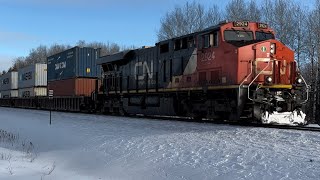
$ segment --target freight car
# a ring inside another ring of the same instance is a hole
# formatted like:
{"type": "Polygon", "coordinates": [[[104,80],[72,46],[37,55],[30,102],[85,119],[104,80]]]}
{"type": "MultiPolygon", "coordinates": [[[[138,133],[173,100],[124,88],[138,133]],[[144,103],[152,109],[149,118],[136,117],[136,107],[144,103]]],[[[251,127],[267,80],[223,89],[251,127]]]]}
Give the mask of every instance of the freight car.
{"type": "MultiPolygon", "coordinates": [[[[94,102],[92,102],[91,94],[96,89],[96,82],[101,70],[100,66],[98,66],[96,62],[100,55],[100,49],[76,46],[60,53],[58,53],[47,58],[47,64],[38,64],[29,66],[20,70],[15,76],[18,82],[17,77],[19,73],[19,86],[14,88],[19,89],[20,98],[13,98],[6,96],[0,99],[0,105],[4,106],[26,108],[49,109],[64,111],[93,111],[94,102]],[[49,90],[53,90],[55,97],[51,99],[47,99],[47,85],[49,90]]],[[[3,82],[10,83],[5,80],[9,73],[2,77],[4,78],[3,82]]],[[[8,89],[7,85],[3,85],[1,89],[8,89]]]]}
{"type": "Polygon", "coordinates": [[[0,98],[11,98],[18,97],[18,72],[14,71],[13,71],[5,74],[0,77],[0,90],[1,94],[0,98]]]}
{"type": "Polygon", "coordinates": [[[144,47],[140,49],[125,51],[112,55],[101,57],[98,62],[103,67],[103,93],[98,95],[100,100],[97,107],[106,112],[114,112],[122,114],[135,114],[181,116],[186,116],[195,118],[224,119],[233,121],[246,120],[254,120],[263,123],[297,124],[301,125],[306,124],[305,114],[302,110],[303,105],[307,100],[307,95],[303,89],[308,89],[306,83],[298,70],[294,57],[294,52],[282,43],[275,39],[274,31],[267,24],[247,21],[231,22],[226,21],[203,31],[159,42],[153,47],[144,47]]]}
{"type": "Polygon", "coordinates": [[[35,63],[37,64],[27,66],[18,70],[18,88],[19,96],[20,98],[35,97],[46,97],[47,95],[47,64],[35,63]]]}

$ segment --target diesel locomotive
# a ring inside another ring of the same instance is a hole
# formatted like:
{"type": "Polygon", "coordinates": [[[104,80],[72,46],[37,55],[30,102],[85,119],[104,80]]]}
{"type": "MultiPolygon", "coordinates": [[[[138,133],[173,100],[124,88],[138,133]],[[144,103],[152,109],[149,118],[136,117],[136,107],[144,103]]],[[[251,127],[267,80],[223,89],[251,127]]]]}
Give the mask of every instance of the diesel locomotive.
{"type": "Polygon", "coordinates": [[[155,46],[126,51],[102,57],[97,61],[102,67],[102,87],[94,94],[95,108],[108,113],[180,116],[184,116],[199,119],[203,118],[236,121],[248,120],[268,124],[279,124],[302,125],[306,124],[306,116],[302,109],[308,98],[308,86],[299,72],[293,51],[275,38],[275,33],[267,24],[256,22],[241,21],[233,22],[226,21],[202,31],[159,42],[155,46]]]}

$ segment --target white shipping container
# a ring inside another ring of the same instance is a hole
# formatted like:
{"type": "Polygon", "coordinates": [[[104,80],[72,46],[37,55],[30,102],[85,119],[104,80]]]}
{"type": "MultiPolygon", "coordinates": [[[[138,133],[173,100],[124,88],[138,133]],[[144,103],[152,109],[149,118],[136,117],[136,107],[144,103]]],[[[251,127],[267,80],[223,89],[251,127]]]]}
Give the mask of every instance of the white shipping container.
{"type": "Polygon", "coordinates": [[[9,72],[5,74],[0,77],[0,91],[17,90],[18,88],[18,72],[9,72]]]}
{"type": "Polygon", "coordinates": [[[32,88],[27,88],[19,89],[19,97],[23,97],[21,98],[28,97],[32,97],[47,96],[47,88],[45,87],[30,87],[32,88]]]}
{"type": "Polygon", "coordinates": [[[47,86],[47,64],[38,64],[31,65],[23,68],[18,71],[19,75],[18,84],[19,89],[22,88],[40,87],[44,87],[47,86]]]}
{"type": "Polygon", "coordinates": [[[1,91],[1,98],[14,98],[18,97],[18,90],[8,90],[4,91],[1,91]]]}

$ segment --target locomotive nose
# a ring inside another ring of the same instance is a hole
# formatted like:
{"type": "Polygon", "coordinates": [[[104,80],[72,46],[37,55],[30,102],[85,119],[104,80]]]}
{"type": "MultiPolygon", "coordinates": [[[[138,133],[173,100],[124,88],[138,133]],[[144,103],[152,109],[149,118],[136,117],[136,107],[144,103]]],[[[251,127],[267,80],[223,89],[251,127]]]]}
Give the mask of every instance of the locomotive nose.
{"type": "Polygon", "coordinates": [[[255,59],[254,66],[255,74],[258,75],[256,82],[266,85],[279,84],[289,84],[293,83],[294,79],[293,75],[295,71],[294,66],[295,68],[294,61],[294,55],[293,51],[280,42],[276,40],[269,40],[254,45],[253,48],[255,51],[255,55],[254,53],[255,59]]]}

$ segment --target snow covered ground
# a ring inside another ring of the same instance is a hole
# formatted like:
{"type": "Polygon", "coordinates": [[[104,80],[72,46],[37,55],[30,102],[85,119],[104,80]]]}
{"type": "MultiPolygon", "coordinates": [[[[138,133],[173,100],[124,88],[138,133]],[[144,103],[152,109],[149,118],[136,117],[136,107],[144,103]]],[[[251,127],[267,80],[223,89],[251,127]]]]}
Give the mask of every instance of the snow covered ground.
{"type": "Polygon", "coordinates": [[[204,124],[120,117],[53,112],[53,124],[49,126],[49,113],[44,111],[4,108],[0,108],[0,130],[15,136],[15,140],[0,137],[0,179],[12,180],[18,179],[31,180],[42,179],[63,180],[67,179],[86,180],[113,179],[117,180],[128,179],[136,180],[151,179],[159,180],[166,179],[174,180],[203,179],[299,179],[307,180],[320,178],[320,133],[316,132],[240,127],[224,125],[204,124]]]}

